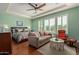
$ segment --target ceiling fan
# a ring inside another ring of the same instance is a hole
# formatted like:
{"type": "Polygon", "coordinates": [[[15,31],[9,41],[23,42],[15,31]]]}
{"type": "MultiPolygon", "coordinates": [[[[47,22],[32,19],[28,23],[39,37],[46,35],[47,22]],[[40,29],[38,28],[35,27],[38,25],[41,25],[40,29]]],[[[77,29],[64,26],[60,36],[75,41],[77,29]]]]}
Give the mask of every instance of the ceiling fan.
{"type": "Polygon", "coordinates": [[[36,14],[37,12],[37,10],[44,11],[41,9],[39,9],[45,6],[47,4],[44,3],[39,5],[38,3],[28,3],[29,5],[33,7],[33,9],[27,9],[27,11],[34,10],[36,14]]]}

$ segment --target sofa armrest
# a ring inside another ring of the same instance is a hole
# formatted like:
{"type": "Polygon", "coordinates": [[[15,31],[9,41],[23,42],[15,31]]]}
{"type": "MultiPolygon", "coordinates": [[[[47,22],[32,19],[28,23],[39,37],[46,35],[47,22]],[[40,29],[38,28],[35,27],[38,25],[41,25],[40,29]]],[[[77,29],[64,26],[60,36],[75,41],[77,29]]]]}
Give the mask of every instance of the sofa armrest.
{"type": "Polygon", "coordinates": [[[34,40],[32,41],[38,41],[39,37],[33,36],[29,36],[28,40],[32,40],[30,41],[34,40]]]}
{"type": "Polygon", "coordinates": [[[30,46],[31,45],[37,47],[38,45],[39,38],[35,36],[29,36],[28,41],[30,46]]]}

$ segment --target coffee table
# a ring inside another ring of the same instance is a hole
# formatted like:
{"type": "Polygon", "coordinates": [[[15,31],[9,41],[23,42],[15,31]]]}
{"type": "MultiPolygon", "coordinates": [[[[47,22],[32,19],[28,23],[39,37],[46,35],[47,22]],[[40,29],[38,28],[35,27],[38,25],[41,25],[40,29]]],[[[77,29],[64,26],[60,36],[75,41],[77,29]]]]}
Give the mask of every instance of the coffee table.
{"type": "Polygon", "coordinates": [[[63,51],[64,49],[64,40],[57,38],[51,38],[50,41],[50,48],[52,48],[56,50],[59,50],[63,51]]]}

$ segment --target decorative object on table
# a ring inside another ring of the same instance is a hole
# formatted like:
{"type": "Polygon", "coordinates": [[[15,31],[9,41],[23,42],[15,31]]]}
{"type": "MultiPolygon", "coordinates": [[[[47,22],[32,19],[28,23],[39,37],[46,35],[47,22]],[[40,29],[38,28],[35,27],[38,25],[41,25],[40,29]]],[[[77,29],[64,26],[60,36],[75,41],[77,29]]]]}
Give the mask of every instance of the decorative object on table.
{"type": "Polygon", "coordinates": [[[7,25],[3,25],[3,32],[10,32],[9,26],[7,25]]]}
{"type": "Polygon", "coordinates": [[[23,21],[16,21],[16,26],[23,26],[23,21]]]}
{"type": "Polygon", "coordinates": [[[10,29],[8,25],[4,24],[2,25],[0,25],[0,33],[6,32],[10,32],[10,29]]]}
{"type": "Polygon", "coordinates": [[[0,33],[4,32],[3,31],[3,28],[1,24],[0,26],[0,33]]]}
{"type": "Polygon", "coordinates": [[[55,41],[58,41],[57,37],[56,39],[55,37],[55,41]]]}

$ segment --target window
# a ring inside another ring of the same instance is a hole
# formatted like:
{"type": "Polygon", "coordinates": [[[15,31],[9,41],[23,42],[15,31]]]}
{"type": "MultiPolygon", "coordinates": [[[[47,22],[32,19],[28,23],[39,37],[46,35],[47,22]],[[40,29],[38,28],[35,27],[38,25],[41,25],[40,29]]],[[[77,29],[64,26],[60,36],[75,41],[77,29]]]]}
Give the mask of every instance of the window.
{"type": "Polygon", "coordinates": [[[49,31],[55,34],[57,33],[57,30],[62,29],[66,30],[66,33],[68,33],[68,25],[67,20],[68,22],[68,16],[66,15],[61,16],[56,17],[46,20],[42,21],[44,20],[39,20],[38,23],[38,31],[44,31],[42,30],[47,31],[49,31]]]}
{"type": "Polygon", "coordinates": [[[67,22],[68,18],[67,20],[68,16],[66,15],[58,17],[57,18],[57,30],[62,29],[66,30],[66,33],[68,33],[68,29],[67,22]]]}
{"type": "Polygon", "coordinates": [[[62,20],[61,16],[57,18],[57,30],[61,29],[62,27],[62,20]]]}
{"type": "Polygon", "coordinates": [[[40,26],[40,31],[43,31],[43,21],[41,21],[40,26]]]}
{"type": "Polygon", "coordinates": [[[65,32],[68,33],[68,22],[67,24],[68,19],[66,18],[68,18],[66,14],[65,16],[62,16],[62,28],[67,31],[65,32]]]}
{"type": "Polygon", "coordinates": [[[43,31],[43,21],[41,20],[39,21],[38,22],[38,31],[43,31]]]}
{"type": "Polygon", "coordinates": [[[54,33],[55,33],[56,28],[55,25],[55,18],[53,18],[49,20],[50,26],[50,31],[54,33]]]}
{"type": "Polygon", "coordinates": [[[44,30],[47,31],[49,30],[49,20],[45,20],[44,23],[44,30]]]}
{"type": "Polygon", "coordinates": [[[41,28],[40,23],[42,22],[38,21],[38,30],[39,32],[41,28]]]}
{"type": "Polygon", "coordinates": [[[62,19],[62,24],[64,27],[67,23],[67,16],[63,16],[62,19]]]}

